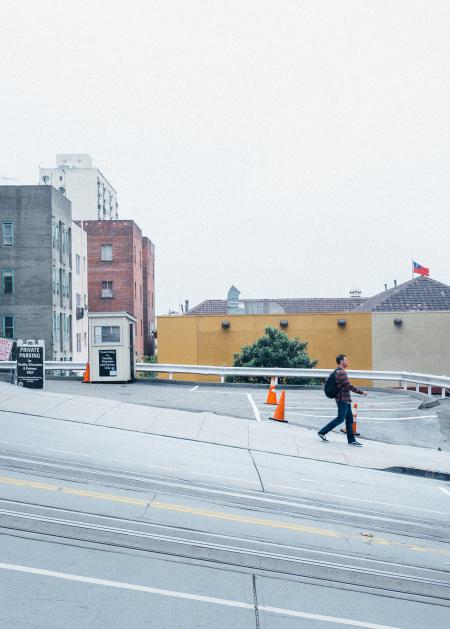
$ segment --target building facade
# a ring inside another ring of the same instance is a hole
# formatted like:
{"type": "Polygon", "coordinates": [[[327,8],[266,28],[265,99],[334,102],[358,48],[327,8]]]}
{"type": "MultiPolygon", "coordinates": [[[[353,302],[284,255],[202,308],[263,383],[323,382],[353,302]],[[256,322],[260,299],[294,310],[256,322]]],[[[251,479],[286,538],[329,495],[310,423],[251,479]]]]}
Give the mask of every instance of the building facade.
{"type": "Polygon", "coordinates": [[[144,338],[144,354],[151,357],[155,352],[155,245],[146,237],[142,237],[143,274],[143,316],[144,338]]]}
{"type": "MultiPolygon", "coordinates": [[[[318,361],[318,368],[334,369],[336,355],[343,352],[350,356],[352,369],[387,371],[401,370],[450,376],[450,287],[428,277],[418,277],[368,298],[357,297],[343,298],[307,298],[239,300],[239,291],[232,286],[226,300],[207,300],[189,310],[188,315],[158,316],[158,358],[160,363],[175,364],[232,365],[234,354],[240,352],[243,346],[251,344],[264,334],[264,328],[269,325],[284,331],[290,337],[307,341],[309,357],[318,361]]],[[[197,377],[189,373],[186,377],[178,374],[177,379],[204,380],[205,376],[197,377]]]]}
{"type": "Polygon", "coordinates": [[[88,295],[87,250],[87,234],[77,223],[73,222],[72,225],[72,360],[75,362],[86,362],[88,359],[88,295]]]}
{"type": "MultiPolygon", "coordinates": [[[[0,216],[1,230],[0,253],[1,287],[0,312],[1,332],[2,336],[15,339],[43,339],[46,344],[46,360],[73,360],[73,249],[72,240],[74,231],[78,232],[79,228],[72,222],[70,201],[52,186],[0,186],[0,216]]],[[[86,271],[84,271],[84,284],[87,285],[86,271]]]]}
{"type": "Polygon", "coordinates": [[[39,167],[39,184],[53,186],[70,200],[72,204],[72,220],[116,220],[118,216],[118,204],[116,191],[99,169],[93,165],[91,157],[86,154],[62,154],[56,156],[56,167],[45,168],[39,167]]]}
{"type": "Polygon", "coordinates": [[[142,359],[147,349],[151,348],[150,329],[154,322],[154,308],[151,304],[144,308],[144,295],[154,294],[154,245],[147,239],[143,239],[141,229],[131,220],[119,221],[83,221],[83,227],[87,234],[88,261],[89,307],[89,312],[127,312],[136,318],[136,351],[138,360],[142,359]],[[146,271],[146,284],[144,280],[144,267],[146,271]],[[149,263],[151,270],[150,278],[148,273],[149,263]]]}

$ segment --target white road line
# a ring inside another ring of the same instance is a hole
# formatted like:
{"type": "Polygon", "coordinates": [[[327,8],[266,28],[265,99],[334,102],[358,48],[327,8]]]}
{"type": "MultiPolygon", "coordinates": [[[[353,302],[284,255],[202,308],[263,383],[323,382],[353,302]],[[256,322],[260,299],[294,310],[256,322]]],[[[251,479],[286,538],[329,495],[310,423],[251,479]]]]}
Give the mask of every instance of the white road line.
{"type": "Polygon", "coordinates": [[[188,390],[190,391],[188,392],[192,392],[198,390],[199,386],[200,385],[197,385],[192,388],[188,390]]]}
{"type": "MultiPolygon", "coordinates": [[[[363,416],[358,414],[358,419],[361,420],[386,421],[401,421],[418,419],[422,420],[429,419],[436,419],[437,415],[410,416],[398,418],[390,417],[385,418],[371,417],[363,416]]],[[[296,415],[306,417],[320,418],[331,419],[337,415],[328,415],[310,414],[302,413],[291,411],[287,407],[286,412],[292,415],[296,415]]]]}
{"type": "Polygon", "coordinates": [[[447,495],[450,496],[450,491],[442,487],[439,487],[440,490],[447,495]]]}
{"type": "MultiPolygon", "coordinates": [[[[162,596],[243,609],[254,610],[254,604],[239,601],[158,588],[117,581],[89,577],[67,573],[35,568],[21,565],[0,563],[0,569],[65,580],[120,589],[140,592],[162,596]]],[[[258,606],[259,610],[279,615],[300,618],[369,629],[401,629],[396,627],[365,622],[346,618],[338,617],[268,606],[258,606]]]]}
{"type": "Polygon", "coordinates": [[[250,393],[247,393],[247,397],[252,407],[256,420],[260,422],[262,421],[261,418],[260,412],[255,403],[250,393]]]}

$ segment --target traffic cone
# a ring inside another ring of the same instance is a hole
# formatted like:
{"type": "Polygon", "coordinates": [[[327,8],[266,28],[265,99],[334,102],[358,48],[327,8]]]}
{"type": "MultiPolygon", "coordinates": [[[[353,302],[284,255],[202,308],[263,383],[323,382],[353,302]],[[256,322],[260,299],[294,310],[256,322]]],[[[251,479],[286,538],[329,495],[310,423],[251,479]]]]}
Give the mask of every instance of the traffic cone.
{"type": "Polygon", "coordinates": [[[86,364],[86,367],[83,375],[83,379],[82,382],[85,383],[90,383],[90,367],[89,360],[86,364]]]}
{"type": "Polygon", "coordinates": [[[277,398],[275,388],[275,386],[271,384],[269,390],[265,404],[272,405],[277,405],[277,398]]]}
{"type": "MultiPolygon", "coordinates": [[[[360,434],[357,430],[357,410],[358,404],[354,402],[353,406],[354,410],[353,415],[353,421],[352,428],[354,436],[360,436],[360,434]]],[[[342,433],[347,434],[347,432],[346,428],[341,428],[340,430],[342,433]]]]}
{"type": "Polygon", "coordinates": [[[285,393],[284,389],[281,393],[279,402],[275,410],[273,417],[270,417],[270,419],[280,422],[288,423],[286,419],[285,418],[285,393]]]}
{"type": "Polygon", "coordinates": [[[354,407],[354,411],[353,415],[354,417],[352,429],[355,436],[360,436],[360,434],[361,433],[357,432],[357,412],[358,404],[354,402],[353,409],[354,407]]]}

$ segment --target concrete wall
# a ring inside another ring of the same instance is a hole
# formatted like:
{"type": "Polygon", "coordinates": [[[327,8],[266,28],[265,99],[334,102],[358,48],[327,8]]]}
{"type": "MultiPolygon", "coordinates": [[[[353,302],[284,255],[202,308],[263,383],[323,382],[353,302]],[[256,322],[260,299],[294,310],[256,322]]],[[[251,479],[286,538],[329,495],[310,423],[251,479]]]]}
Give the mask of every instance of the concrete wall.
{"type": "Polygon", "coordinates": [[[87,312],[84,307],[88,305],[87,251],[87,235],[85,231],[73,221],[72,224],[72,326],[72,361],[77,362],[88,361],[88,321],[87,312]],[[81,305],[78,316],[83,315],[81,318],[77,318],[77,294],[81,305]],[[81,351],[77,352],[77,335],[80,335],[81,347],[81,351]],[[77,269],[77,254],[79,257],[79,272],[77,269]]]}
{"type": "MultiPolygon", "coordinates": [[[[333,369],[335,364],[335,356],[339,353],[346,353],[350,359],[350,369],[372,369],[372,334],[370,313],[335,313],[325,314],[269,315],[177,316],[158,316],[158,363],[218,365],[233,365],[233,354],[239,352],[242,346],[250,344],[263,335],[265,326],[269,325],[280,329],[280,320],[288,320],[288,327],[284,330],[290,338],[297,337],[308,342],[308,353],[311,358],[319,361],[318,367],[333,369]],[[338,326],[337,319],[346,319],[347,323],[344,329],[338,326]],[[223,320],[228,320],[231,327],[225,331],[221,324],[223,320]]],[[[179,376],[180,379],[196,379],[191,376],[185,377],[179,376]]]]}
{"type": "Polygon", "coordinates": [[[60,299],[53,294],[52,271],[52,263],[57,269],[64,268],[69,275],[71,271],[69,261],[60,257],[59,252],[52,251],[52,215],[57,222],[61,221],[67,228],[71,228],[70,203],[65,197],[50,186],[0,186],[0,222],[11,220],[14,226],[14,243],[12,247],[3,247],[0,241],[0,269],[12,269],[14,273],[14,293],[10,295],[0,294],[0,316],[13,315],[15,320],[15,338],[32,339],[44,339],[46,344],[46,360],[70,358],[70,348],[62,354],[57,347],[54,354],[52,327],[53,310],[71,317],[70,303],[60,306],[60,299]]]}
{"type": "Polygon", "coordinates": [[[372,313],[372,342],[373,370],[402,370],[441,375],[450,375],[450,312],[400,312],[396,313],[372,313]],[[394,319],[402,319],[402,325],[397,327],[394,323],[394,319]]]}

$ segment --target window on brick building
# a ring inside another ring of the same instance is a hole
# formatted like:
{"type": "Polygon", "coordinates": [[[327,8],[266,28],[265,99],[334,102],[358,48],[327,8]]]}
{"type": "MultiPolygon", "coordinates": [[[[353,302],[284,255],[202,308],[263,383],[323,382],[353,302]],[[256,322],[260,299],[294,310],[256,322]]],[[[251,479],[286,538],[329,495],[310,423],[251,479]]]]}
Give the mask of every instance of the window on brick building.
{"type": "Polygon", "coordinates": [[[112,244],[104,244],[106,245],[101,245],[101,261],[113,261],[112,244]]]}
{"type": "Polygon", "coordinates": [[[113,298],[113,282],[111,281],[102,281],[101,284],[102,289],[102,293],[101,294],[102,298],[113,298]]]}

